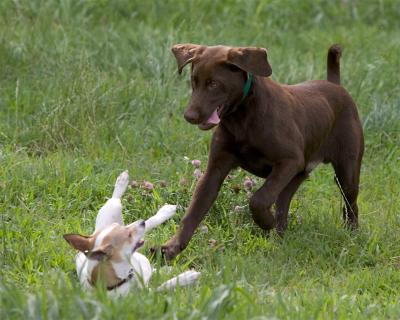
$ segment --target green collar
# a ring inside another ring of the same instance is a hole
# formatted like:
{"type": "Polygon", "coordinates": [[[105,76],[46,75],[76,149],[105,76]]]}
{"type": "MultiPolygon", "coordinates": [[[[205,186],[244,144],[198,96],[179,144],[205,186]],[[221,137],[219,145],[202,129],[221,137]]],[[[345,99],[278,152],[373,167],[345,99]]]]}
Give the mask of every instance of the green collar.
{"type": "Polygon", "coordinates": [[[243,96],[241,100],[242,101],[247,97],[250,91],[252,85],[253,79],[253,74],[249,73],[247,73],[247,80],[243,89],[243,96]]]}

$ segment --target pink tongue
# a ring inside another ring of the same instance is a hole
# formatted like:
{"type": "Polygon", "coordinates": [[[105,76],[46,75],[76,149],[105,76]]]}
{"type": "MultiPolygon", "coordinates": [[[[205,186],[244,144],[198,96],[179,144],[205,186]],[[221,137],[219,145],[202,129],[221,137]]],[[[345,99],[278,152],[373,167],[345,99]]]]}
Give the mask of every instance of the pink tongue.
{"type": "Polygon", "coordinates": [[[219,114],[218,116],[217,110],[216,108],[210,117],[207,121],[207,124],[218,124],[220,121],[219,114]]]}

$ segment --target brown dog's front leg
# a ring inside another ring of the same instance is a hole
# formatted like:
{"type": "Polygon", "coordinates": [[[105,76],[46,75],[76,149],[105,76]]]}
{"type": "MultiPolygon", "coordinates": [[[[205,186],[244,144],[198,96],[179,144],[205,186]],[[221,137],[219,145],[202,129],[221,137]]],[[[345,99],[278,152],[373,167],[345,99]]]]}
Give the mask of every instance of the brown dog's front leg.
{"type": "Polygon", "coordinates": [[[206,171],[202,178],[199,181],[197,185],[188,209],[185,215],[182,219],[178,232],[166,243],[162,247],[162,253],[168,260],[172,259],[183,250],[184,250],[192,237],[194,232],[210,208],[217,196],[221,185],[227,175],[234,166],[234,162],[232,156],[226,153],[215,155],[210,154],[209,163],[206,171]]]}
{"type": "Polygon", "coordinates": [[[252,213],[253,219],[257,225],[259,225],[262,229],[269,230],[276,226],[276,221],[274,216],[271,211],[271,207],[277,200],[279,195],[298,172],[302,170],[302,165],[295,161],[289,161],[274,167],[270,175],[261,188],[254,193],[250,200],[250,209],[252,213]]]}

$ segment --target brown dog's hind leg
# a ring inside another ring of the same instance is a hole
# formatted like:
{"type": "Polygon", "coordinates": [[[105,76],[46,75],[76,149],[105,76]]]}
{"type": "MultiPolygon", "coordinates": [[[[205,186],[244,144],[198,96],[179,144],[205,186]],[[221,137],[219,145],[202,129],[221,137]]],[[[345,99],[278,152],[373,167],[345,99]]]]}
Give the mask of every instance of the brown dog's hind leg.
{"type": "Polygon", "coordinates": [[[334,170],[336,175],[335,180],[343,197],[344,201],[343,212],[343,217],[344,221],[349,228],[353,230],[358,228],[358,213],[357,198],[359,190],[359,180],[361,161],[358,161],[347,159],[347,161],[343,161],[340,163],[333,163],[334,170]]]}
{"type": "Polygon", "coordinates": [[[274,202],[269,201],[265,201],[262,197],[253,195],[251,199],[249,204],[253,219],[256,224],[261,228],[265,230],[269,230],[275,228],[276,222],[274,216],[271,211],[271,207],[274,202]]]}
{"type": "Polygon", "coordinates": [[[295,176],[279,195],[276,204],[276,231],[281,237],[286,229],[287,229],[288,221],[287,222],[290,203],[294,195],[304,180],[306,180],[309,175],[308,172],[302,172],[295,176]]]}
{"type": "Polygon", "coordinates": [[[255,223],[265,230],[269,230],[275,227],[277,222],[271,211],[271,206],[277,201],[280,194],[298,173],[303,166],[295,161],[291,161],[273,167],[272,171],[261,188],[254,193],[250,200],[250,204],[249,204],[253,219],[255,223]]]}

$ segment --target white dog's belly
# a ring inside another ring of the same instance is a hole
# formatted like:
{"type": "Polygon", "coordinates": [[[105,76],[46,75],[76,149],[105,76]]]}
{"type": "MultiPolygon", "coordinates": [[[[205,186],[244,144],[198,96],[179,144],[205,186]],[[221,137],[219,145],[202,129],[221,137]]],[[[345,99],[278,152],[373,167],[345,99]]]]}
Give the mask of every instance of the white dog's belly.
{"type": "Polygon", "coordinates": [[[133,268],[135,272],[135,277],[137,274],[138,280],[138,284],[141,288],[144,285],[146,288],[151,277],[153,271],[150,263],[148,259],[142,254],[138,252],[134,252],[131,257],[130,261],[133,268]]]}

